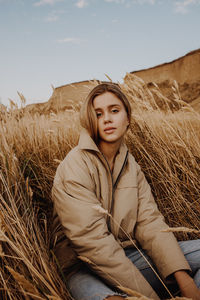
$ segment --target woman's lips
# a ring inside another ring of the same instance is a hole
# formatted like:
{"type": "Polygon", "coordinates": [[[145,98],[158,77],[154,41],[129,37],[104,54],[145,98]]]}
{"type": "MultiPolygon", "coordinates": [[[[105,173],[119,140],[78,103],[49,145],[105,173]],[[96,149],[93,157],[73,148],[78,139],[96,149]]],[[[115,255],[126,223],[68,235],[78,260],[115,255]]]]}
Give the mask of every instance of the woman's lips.
{"type": "Polygon", "coordinates": [[[114,132],[116,128],[112,127],[107,127],[109,128],[105,128],[104,131],[106,133],[113,133],[114,132]]]}

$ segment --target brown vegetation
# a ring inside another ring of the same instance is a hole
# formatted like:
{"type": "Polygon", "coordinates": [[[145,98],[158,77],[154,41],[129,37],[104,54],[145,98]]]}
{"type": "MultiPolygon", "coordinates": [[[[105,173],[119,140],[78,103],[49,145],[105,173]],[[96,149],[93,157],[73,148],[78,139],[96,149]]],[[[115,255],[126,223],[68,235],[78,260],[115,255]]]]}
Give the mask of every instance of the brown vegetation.
{"type": "MultiPolygon", "coordinates": [[[[71,148],[75,146],[78,140],[80,129],[78,114],[81,101],[69,111],[54,113],[47,115],[32,115],[26,111],[17,119],[14,110],[9,113],[0,124],[0,167],[0,264],[0,299],[68,299],[68,294],[61,271],[51,250],[50,239],[50,229],[52,207],[51,198],[51,189],[52,183],[58,163],[62,160],[71,148]]],[[[140,79],[133,75],[127,74],[121,87],[128,97],[133,108],[133,120],[126,138],[129,149],[141,166],[150,184],[159,207],[171,227],[185,227],[193,229],[192,233],[185,231],[176,233],[179,239],[199,238],[200,222],[200,169],[199,165],[200,159],[200,115],[196,112],[186,103],[181,101],[176,83],[173,87],[173,99],[171,100],[164,96],[156,85],[149,87],[140,79]]]]}

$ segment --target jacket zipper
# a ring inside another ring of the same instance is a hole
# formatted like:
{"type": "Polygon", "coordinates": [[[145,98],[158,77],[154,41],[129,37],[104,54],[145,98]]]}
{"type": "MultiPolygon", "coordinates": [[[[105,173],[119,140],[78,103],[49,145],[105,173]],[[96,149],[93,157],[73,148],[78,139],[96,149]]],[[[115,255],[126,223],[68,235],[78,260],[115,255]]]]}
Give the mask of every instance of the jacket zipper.
{"type": "MultiPolygon", "coordinates": [[[[127,150],[125,158],[121,169],[115,182],[115,184],[113,184],[113,178],[111,170],[108,162],[106,158],[103,154],[102,152],[102,155],[104,158],[108,167],[111,177],[112,187],[112,192],[111,203],[109,213],[110,214],[112,215],[112,212],[114,204],[114,192],[116,188],[118,182],[120,178],[124,168],[127,162],[128,156],[128,150],[127,150]]],[[[108,222],[107,227],[108,225],[108,229],[111,233],[111,231],[110,216],[108,216],[108,222]]]]}
{"type": "MultiPolygon", "coordinates": [[[[101,153],[105,161],[109,171],[111,179],[112,186],[111,187],[111,196],[112,194],[111,200],[111,204],[109,208],[108,207],[108,212],[111,213],[111,209],[113,198],[113,193],[114,195],[113,189],[114,185],[113,182],[113,178],[109,163],[108,162],[106,158],[103,153],[101,153]]],[[[107,223],[108,229],[111,233],[110,222],[110,216],[108,216],[107,219],[108,220],[107,223]]]]}

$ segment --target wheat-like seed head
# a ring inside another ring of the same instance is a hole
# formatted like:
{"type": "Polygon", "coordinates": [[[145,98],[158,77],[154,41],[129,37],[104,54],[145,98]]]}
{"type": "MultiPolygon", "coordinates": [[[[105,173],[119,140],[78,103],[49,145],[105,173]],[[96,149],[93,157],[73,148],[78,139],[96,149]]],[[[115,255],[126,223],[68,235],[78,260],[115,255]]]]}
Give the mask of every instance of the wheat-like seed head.
{"type": "Polygon", "coordinates": [[[167,229],[161,230],[161,232],[179,232],[194,233],[200,233],[200,230],[192,229],[185,227],[170,227],[167,229]]]}
{"type": "Polygon", "coordinates": [[[110,215],[107,210],[106,210],[101,206],[97,204],[98,205],[93,205],[92,208],[99,212],[99,213],[107,215],[110,215]]]}
{"type": "Polygon", "coordinates": [[[86,263],[91,264],[89,265],[94,265],[94,264],[91,260],[86,257],[82,256],[77,256],[79,259],[86,263]]]}
{"type": "Polygon", "coordinates": [[[40,297],[40,299],[43,299],[40,294],[36,287],[28,280],[21,274],[20,274],[16,271],[10,267],[8,265],[7,268],[12,275],[15,279],[18,284],[22,287],[24,291],[40,297]]]}

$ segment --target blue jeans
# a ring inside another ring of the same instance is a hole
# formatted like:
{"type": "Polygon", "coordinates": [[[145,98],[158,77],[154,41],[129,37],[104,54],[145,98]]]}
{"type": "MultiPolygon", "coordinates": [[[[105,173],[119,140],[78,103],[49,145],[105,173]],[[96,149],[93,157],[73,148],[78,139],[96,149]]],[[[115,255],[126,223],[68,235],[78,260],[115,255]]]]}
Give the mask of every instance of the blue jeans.
{"type": "MultiPolygon", "coordinates": [[[[67,286],[72,296],[76,300],[102,300],[109,296],[113,295],[117,295],[126,296],[123,294],[121,294],[110,287],[103,282],[101,278],[92,272],[87,266],[83,266],[79,271],[71,276],[67,282],[67,286]]],[[[132,262],[140,271],[161,299],[170,299],[169,295],[159,280],[137,249],[129,248],[125,250],[126,255],[132,262]]],[[[192,272],[191,276],[193,277],[196,284],[199,289],[200,287],[200,239],[196,240],[179,242],[179,244],[191,268],[192,272]]],[[[171,293],[175,296],[179,294],[177,283],[171,284],[166,284],[171,293]]],[[[156,269],[151,260],[144,252],[143,253],[149,261],[154,267],[156,269]]]]}

